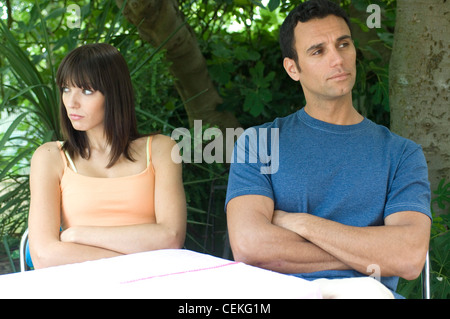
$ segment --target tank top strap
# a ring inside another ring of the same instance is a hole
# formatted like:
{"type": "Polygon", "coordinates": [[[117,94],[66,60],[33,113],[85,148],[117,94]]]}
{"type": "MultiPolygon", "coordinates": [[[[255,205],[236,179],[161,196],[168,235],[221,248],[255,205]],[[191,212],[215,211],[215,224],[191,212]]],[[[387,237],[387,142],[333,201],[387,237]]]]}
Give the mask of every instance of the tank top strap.
{"type": "Polygon", "coordinates": [[[76,168],[73,162],[73,161],[69,155],[67,151],[63,151],[62,147],[63,147],[64,142],[60,141],[58,141],[61,154],[61,156],[66,167],[67,166],[69,161],[71,167],[74,172],[77,172],[76,168]]]}
{"type": "Polygon", "coordinates": [[[63,161],[65,167],[69,165],[68,164],[66,157],[62,148],[63,146],[63,142],[59,141],[57,141],[58,149],[59,147],[61,157],[63,161]]]}
{"type": "Polygon", "coordinates": [[[151,162],[151,144],[153,136],[148,136],[147,141],[146,151],[147,155],[147,168],[150,164],[151,162]]]}

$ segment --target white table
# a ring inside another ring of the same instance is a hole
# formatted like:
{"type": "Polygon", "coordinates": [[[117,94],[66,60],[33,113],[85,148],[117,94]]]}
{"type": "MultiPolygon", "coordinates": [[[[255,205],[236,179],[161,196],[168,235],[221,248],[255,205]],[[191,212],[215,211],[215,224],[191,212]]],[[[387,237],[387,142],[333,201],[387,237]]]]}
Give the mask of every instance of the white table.
{"type": "Polygon", "coordinates": [[[187,250],[170,249],[154,251],[50,268],[0,276],[0,299],[5,298],[144,298],[167,299],[240,299],[244,298],[257,299],[261,298],[268,299],[305,299],[322,298],[317,284],[293,276],[285,275],[240,263],[187,250]]]}

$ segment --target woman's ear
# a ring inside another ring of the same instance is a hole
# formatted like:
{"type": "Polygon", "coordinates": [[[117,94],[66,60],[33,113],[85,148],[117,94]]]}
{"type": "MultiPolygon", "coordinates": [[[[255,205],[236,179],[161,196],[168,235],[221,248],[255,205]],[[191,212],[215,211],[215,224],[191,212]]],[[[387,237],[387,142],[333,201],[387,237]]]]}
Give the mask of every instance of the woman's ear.
{"type": "Polygon", "coordinates": [[[289,58],[284,58],[283,63],[284,68],[289,76],[295,81],[299,81],[300,79],[300,70],[296,63],[293,59],[289,58]]]}

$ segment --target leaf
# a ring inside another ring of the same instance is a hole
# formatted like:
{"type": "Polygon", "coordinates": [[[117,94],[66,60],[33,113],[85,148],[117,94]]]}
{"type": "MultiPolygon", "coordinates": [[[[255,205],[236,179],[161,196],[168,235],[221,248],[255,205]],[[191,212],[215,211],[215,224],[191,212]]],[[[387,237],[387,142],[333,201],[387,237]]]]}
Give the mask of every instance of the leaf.
{"type": "Polygon", "coordinates": [[[252,91],[250,91],[245,95],[244,106],[244,111],[251,111],[253,107],[258,101],[258,97],[256,92],[252,91]]]}
{"type": "Polygon", "coordinates": [[[49,20],[61,17],[62,16],[66,13],[66,7],[62,7],[52,10],[47,16],[46,14],[45,20],[49,20]]]}
{"type": "Polygon", "coordinates": [[[249,1],[256,5],[262,8],[265,8],[264,5],[263,5],[261,0],[251,0],[249,1]]]}
{"type": "Polygon", "coordinates": [[[10,125],[4,135],[0,141],[0,150],[2,150],[6,144],[10,137],[17,127],[20,124],[27,114],[28,113],[24,113],[20,115],[19,115],[10,125]]]}
{"type": "Polygon", "coordinates": [[[266,89],[260,89],[259,92],[258,96],[261,102],[262,101],[264,103],[269,103],[272,99],[272,92],[270,90],[266,89]]]}
{"type": "Polygon", "coordinates": [[[270,86],[272,82],[275,77],[275,72],[271,71],[273,72],[271,72],[264,78],[264,82],[265,82],[263,86],[264,88],[265,86],[265,88],[270,86]]]}
{"type": "Polygon", "coordinates": [[[264,105],[272,100],[272,94],[270,90],[266,89],[261,89],[257,91],[249,90],[244,90],[245,97],[244,106],[244,111],[248,111],[253,117],[259,116],[262,112],[264,108],[264,105]]]}
{"type": "Polygon", "coordinates": [[[264,64],[260,61],[259,60],[255,66],[256,67],[251,68],[249,71],[254,81],[258,80],[262,78],[263,78],[264,66],[264,64]]]}
{"type": "Polygon", "coordinates": [[[354,17],[351,17],[350,20],[352,23],[356,24],[360,27],[363,32],[369,32],[370,29],[368,28],[366,24],[359,19],[354,17]]]}
{"type": "Polygon", "coordinates": [[[272,11],[276,10],[280,5],[280,0],[270,0],[267,7],[268,7],[269,10],[272,11]]]}
{"type": "Polygon", "coordinates": [[[389,32],[378,32],[378,35],[380,39],[381,40],[390,47],[392,47],[394,39],[394,34],[389,32]]]}
{"type": "Polygon", "coordinates": [[[231,73],[234,71],[235,67],[232,63],[219,63],[221,64],[216,64],[210,67],[209,70],[212,76],[215,80],[221,84],[227,84],[231,79],[231,73]]]}
{"type": "Polygon", "coordinates": [[[25,158],[35,150],[31,147],[26,149],[19,154],[14,157],[11,161],[7,163],[6,167],[0,173],[0,181],[3,180],[3,179],[13,167],[23,159],[25,158]]]}
{"type": "Polygon", "coordinates": [[[264,107],[264,105],[260,99],[258,92],[252,91],[251,91],[246,95],[244,103],[244,110],[249,112],[253,117],[260,115],[264,107]]]}
{"type": "Polygon", "coordinates": [[[226,47],[225,46],[223,43],[214,43],[213,46],[212,52],[215,56],[228,59],[229,58],[234,54],[233,52],[226,47]]]}
{"type": "Polygon", "coordinates": [[[256,61],[260,59],[261,55],[256,51],[252,50],[245,46],[238,46],[233,50],[233,54],[235,58],[241,61],[256,61]]]}

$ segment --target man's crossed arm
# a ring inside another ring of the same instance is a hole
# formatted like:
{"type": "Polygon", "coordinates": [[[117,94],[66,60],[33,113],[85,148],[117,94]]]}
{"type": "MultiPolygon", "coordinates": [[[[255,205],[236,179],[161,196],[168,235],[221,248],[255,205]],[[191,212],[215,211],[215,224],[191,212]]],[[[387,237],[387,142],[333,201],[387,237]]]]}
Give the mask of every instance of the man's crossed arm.
{"type": "Polygon", "coordinates": [[[324,270],[339,269],[354,269],[369,276],[372,272],[371,265],[378,265],[382,276],[399,276],[409,280],[418,277],[423,267],[428,246],[430,231],[430,218],[424,214],[411,211],[400,212],[387,216],[384,226],[362,227],[349,226],[305,213],[291,213],[275,210],[273,200],[267,197],[258,195],[247,195],[234,198],[227,205],[228,228],[232,250],[236,260],[260,267],[284,273],[305,273],[324,270]]]}

